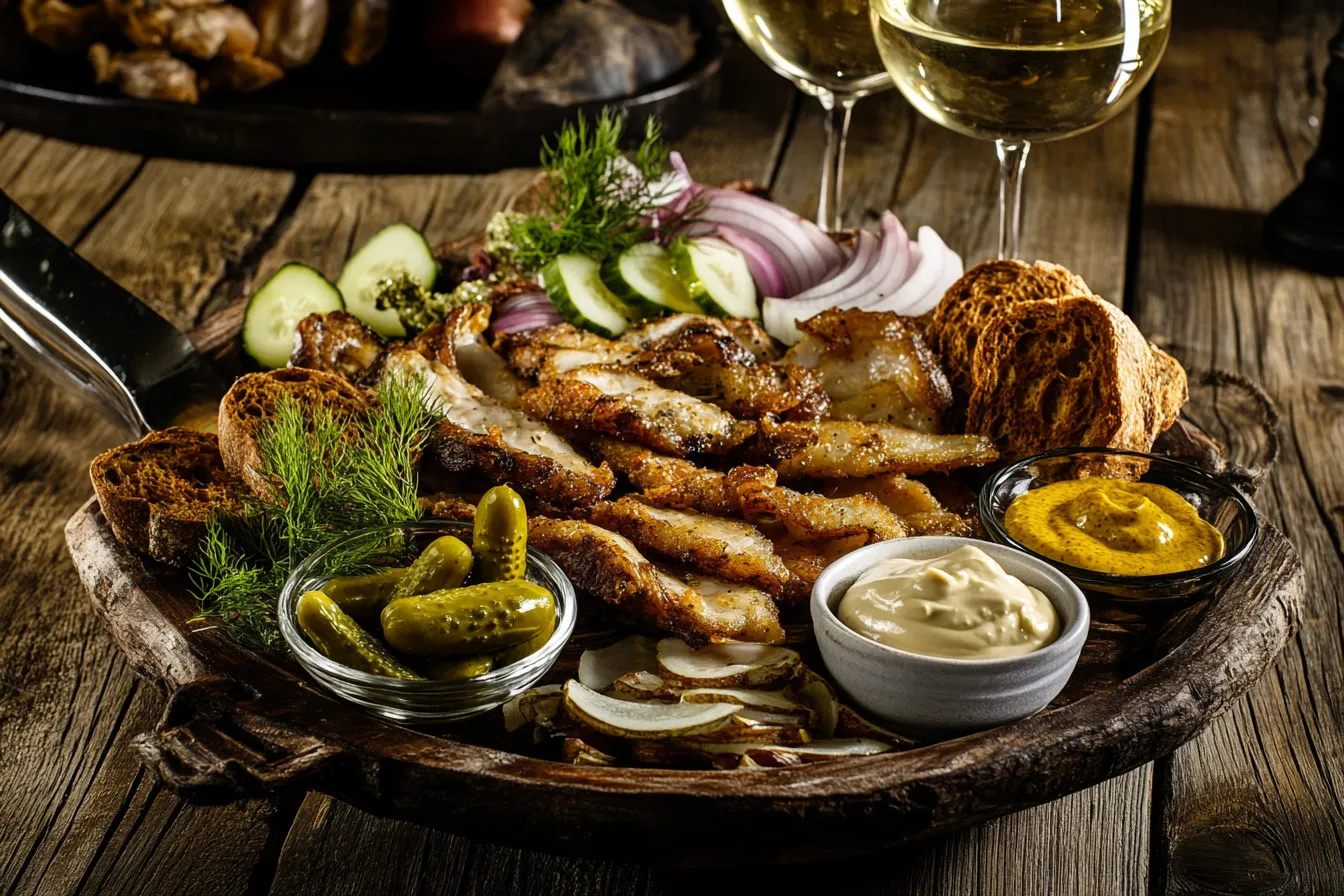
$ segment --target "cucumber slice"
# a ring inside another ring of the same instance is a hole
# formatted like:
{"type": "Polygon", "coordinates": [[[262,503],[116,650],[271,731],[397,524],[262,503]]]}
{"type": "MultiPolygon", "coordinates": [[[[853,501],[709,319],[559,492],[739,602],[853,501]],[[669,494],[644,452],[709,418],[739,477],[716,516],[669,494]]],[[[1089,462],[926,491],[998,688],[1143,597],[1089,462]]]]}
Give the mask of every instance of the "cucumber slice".
{"type": "Polygon", "coordinates": [[[669,251],[657,243],[647,242],[634,245],[616,258],[608,259],[601,267],[602,282],[630,308],[648,316],[660,316],[669,312],[688,313],[699,313],[700,309],[689,297],[683,284],[673,275],[669,251]]]}
{"type": "Polygon", "coordinates": [[[404,338],[407,334],[395,309],[378,309],[375,302],[378,284],[385,279],[404,273],[426,289],[432,287],[438,275],[439,267],[428,243],[418,231],[402,222],[384,227],[347,260],[336,284],[349,311],[384,337],[404,338]]]}
{"type": "Polygon", "coordinates": [[[742,253],[721,240],[713,238],[698,238],[674,242],[671,253],[672,269],[684,285],[690,298],[706,313],[723,317],[759,318],[760,314],[755,283],[742,253]]]}
{"type": "Polygon", "coordinates": [[[263,367],[269,369],[286,366],[294,347],[294,334],[297,323],[310,314],[339,310],[344,308],[340,292],[317,270],[299,263],[289,263],[277,270],[251,297],[245,310],[242,328],[242,337],[244,350],[263,367]]]}
{"type": "Polygon", "coordinates": [[[574,325],[608,337],[617,337],[629,327],[630,314],[623,304],[602,282],[599,263],[585,255],[565,254],[557,257],[541,271],[541,281],[549,297],[563,316],[574,325]]]}

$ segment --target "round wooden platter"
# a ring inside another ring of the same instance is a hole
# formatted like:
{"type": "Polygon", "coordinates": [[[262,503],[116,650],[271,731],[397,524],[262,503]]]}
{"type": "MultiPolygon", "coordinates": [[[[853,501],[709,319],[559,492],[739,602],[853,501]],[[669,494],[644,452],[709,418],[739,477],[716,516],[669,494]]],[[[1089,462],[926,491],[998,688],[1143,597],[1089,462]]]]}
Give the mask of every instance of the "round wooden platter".
{"type": "MultiPolygon", "coordinates": [[[[217,802],[314,788],[378,814],[402,818],[477,838],[551,851],[681,866],[792,862],[867,853],[964,827],[1067,795],[1172,752],[1247,691],[1281,651],[1294,629],[1303,595],[1303,568],[1292,544],[1262,516],[1258,546],[1224,587],[1178,609],[1144,613],[1094,600],[1092,629],[1077,670],[1062,695],[1042,713],[996,729],[903,752],[778,769],[701,771],[573,766],[525,755],[527,742],[508,741],[496,712],[456,727],[418,731],[378,720],[327,694],[286,661],[265,659],[237,645],[219,629],[200,622],[183,574],[145,559],[118,544],[92,500],[67,523],[68,547],[96,608],[138,672],[164,690],[168,703],[157,728],[135,742],[146,764],[164,781],[194,800],[217,802]]],[[[1253,387],[1212,375],[1193,378],[1187,417],[1164,440],[1164,448],[1253,489],[1276,452],[1273,413],[1253,387]],[[1198,424],[1214,421],[1264,434],[1237,442],[1261,450],[1260,458],[1227,458],[1198,424]]],[[[192,334],[198,345],[229,366],[240,314],[232,308],[192,334]]],[[[553,674],[571,671],[585,638],[577,637],[553,674]]]]}

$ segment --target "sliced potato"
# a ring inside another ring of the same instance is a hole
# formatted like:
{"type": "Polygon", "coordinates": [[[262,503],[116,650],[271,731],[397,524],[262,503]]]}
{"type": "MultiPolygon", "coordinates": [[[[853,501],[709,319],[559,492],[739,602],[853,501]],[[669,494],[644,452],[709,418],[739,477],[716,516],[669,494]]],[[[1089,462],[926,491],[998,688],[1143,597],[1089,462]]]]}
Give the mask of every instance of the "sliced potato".
{"type": "Polygon", "coordinates": [[[692,735],[684,735],[680,738],[687,743],[756,743],[800,745],[810,743],[811,737],[807,730],[786,717],[776,716],[772,714],[752,714],[736,713],[728,724],[714,731],[692,735]],[[777,719],[783,724],[772,724],[777,719]]]}
{"type": "Polygon", "coordinates": [[[743,708],[739,705],[726,703],[706,704],[690,704],[623,700],[603,695],[571,679],[564,686],[564,703],[566,711],[577,719],[604,734],[632,739],[666,738],[711,732],[729,724],[734,714],[743,708]]]}
{"type": "Polygon", "coordinates": [[[760,764],[766,764],[757,753],[774,753],[795,755],[806,761],[817,761],[854,756],[877,755],[891,750],[890,746],[880,741],[862,738],[843,738],[816,741],[798,746],[776,744],[752,743],[698,743],[690,745],[694,749],[713,754],[750,754],[760,764]]]}
{"type": "Polygon", "coordinates": [[[558,713],[563,699],[563,686],[558,684],[539,686],[517,695],[504,704],[502,708],[506,730],[510,732],[516,731],[528,723],[536,723],[540,718],[551,719],[558,713]]]}
{"type": "Polygon", "coordinates": [[[616,758],[608,754],[577,737],[566,737],[561,744],[560,754],[563,761],[576,765],[612,766],[616,763],[616,758]]]}
{"type": "Polygon", "coordinates": [[[760,709],[797,714],[810,715],[810,708],[781,691],[754,690],[733,688],[691,688],[678,691],[682,702],[695,703],[736,702],[750,709],[760,709]]]}
{"type": "Polygon", "coordinates": [[[813,727],[819,738],[827,739],[835,736],[836,732],[840,705],[834,690],[826,680],[810,670],[806,670],[803,684],[796,691],[799,700],[812,709],[814,713],[813,727]]]}
{"type": "Polygon", "coordinates": [[[608,691],[610,695],[621,699],[677,701],[679,698],[677,693],[671,689],[654,673],[642,671],[628,673],[613,681],[608,691]]]}
{"type": "Polygon", "coordinates": [[[910,738],[885,729],[863,718],[853,709],[842,704],[839,707],[836,733],[845,737],[877,740],[899,750],[915,748],[919,744],[910,738]]]}
{"type": "Polygon", "coordinates": [[[666,638],[657,643],[658,674],[666,681],[697,688],[743,688],[770,689],[784,687],[801,664],[801,657],[791,649],[753,643],[728,643],[711,645],[697,650],[678,638],[666,638]]]}
{"type": "Polygon", "coordinates": [[[629,673],[641,671],[652,673],[657,672],[656,641],[646,635],[631,635],[605,648],[583,651],[578,666],[578,680],[585,686],[596,691],[605,691],[617,679],[629,673]]]}
{"type": "Polygon", "coordinates": [[[741,758],[733,754],[713,754],[694,748],[694,745],[683,744],[668,740],[640,740],[631,742],[631,758],[640,765],[676,768],[734,768],[741,758]]]}

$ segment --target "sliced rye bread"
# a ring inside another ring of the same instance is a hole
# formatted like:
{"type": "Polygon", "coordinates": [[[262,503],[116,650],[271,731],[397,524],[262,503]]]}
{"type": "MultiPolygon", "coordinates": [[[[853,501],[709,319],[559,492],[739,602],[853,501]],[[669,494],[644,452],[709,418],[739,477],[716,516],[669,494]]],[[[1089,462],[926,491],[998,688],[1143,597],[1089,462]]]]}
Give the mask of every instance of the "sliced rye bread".
{"type": "Polygon", "coordinates": [[[218,420],[219,448],[226,470],[243,480],[255,495],[265,497],[267,487],[262,474],[262,462],[258,445],[258,435],[267,422],[273,418],[277,401],[290,397],[306,407],[326,406],[338,413],[362,414],[369,406],[369,398],[366,392],[337,375],[304,368],[282,368],[263,373],[248,374],[238,379],[220,402],[218,420]]]}
{"type": "Polygon", "coordinates": [[[1174,423],[1188,395],[1185,372],[1173,358],[1148,343],[1130,319],[1111,304],[1091,295],[1013,303],[994,317],[982,331],[975,353],[973,383],[967,418],[967,431],[991,436],[1005,458],[1019,458],[1050,449],[1071,446],[1111,447],[1147,452],[1158,434],[1174,423]]]}
{"type": "Polygon", "coordinates": [[[174,427],[150,433],[137,442],[119,446],[96,457],[90,467],[90,477],[103,513],[116,538],[127,547],[174,566],[188,566],[197,555],[209,520],[218,514],[236,513],[241,507],[242,484],[224,468],[215,434],[174,427]]]}
{"type": "Polygon", "coordinates": [[[940,356],[953,389],[956,404],[964,407],[972,388],[974,354],[980,335],[990,320],[1010,305],[1018,302],[1092,294],[1085,281],[1062,266],[1040,261],[1030,265],[1014,260],[999,260],[982,263],[970,269],[949,288],[933,312],[926,329],[934,349],[940,356]]]}

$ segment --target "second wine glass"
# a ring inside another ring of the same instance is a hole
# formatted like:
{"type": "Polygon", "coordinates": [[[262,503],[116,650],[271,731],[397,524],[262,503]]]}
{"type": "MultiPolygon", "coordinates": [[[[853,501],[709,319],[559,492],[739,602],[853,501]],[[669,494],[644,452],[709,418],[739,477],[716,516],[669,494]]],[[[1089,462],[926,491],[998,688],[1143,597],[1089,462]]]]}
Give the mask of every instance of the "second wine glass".
{"type": "Polygon", "coordinates": [[[801,90],[818,98],[826,113],[826,135],[817,224],[828,231],[840,230],[842,210],[841,199],[845,146],[853,105],[862,97],[892,85],[875,45],[868,21],[867,0],[724,0],[724,7],[733,26],[746,43],[770,68],[793,81],[801,90]]]}
{"type": "Polygon", "coordinates": [[[1000,165],[1000,207],[999,258],[1018,257],[1022,174],[1030,144],[1073,136],[1109,120],[1128,104],[1150,78],[1166,46],[1170,28],[1170,0],[871,0],[873,32],[883,61],[900,91],[924,116],[958,133],[995,142],[1000,165]]]}

